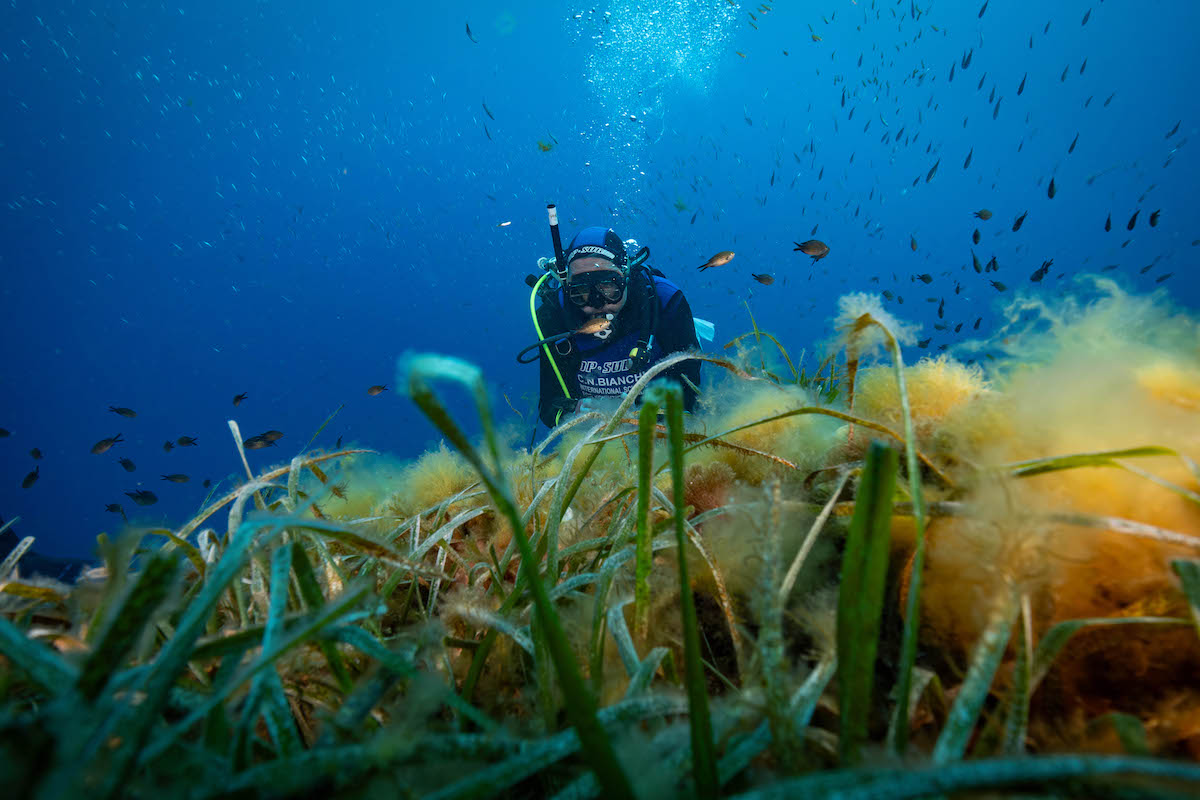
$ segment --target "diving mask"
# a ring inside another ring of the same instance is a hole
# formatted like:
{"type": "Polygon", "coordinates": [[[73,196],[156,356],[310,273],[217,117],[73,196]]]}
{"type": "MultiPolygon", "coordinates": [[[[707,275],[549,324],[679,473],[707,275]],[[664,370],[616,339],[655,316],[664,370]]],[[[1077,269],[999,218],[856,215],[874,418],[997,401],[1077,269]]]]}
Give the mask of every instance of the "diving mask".
{"type": "Polygon", "coordinates": [[[617,303],[624,294],[627,282],[625,276],[614,271],[605,269],[592,272],[581,273],[572,277],[566,289],[567,295],[576,306],[583,307],[601,308],[605,305],[617,303]]]}

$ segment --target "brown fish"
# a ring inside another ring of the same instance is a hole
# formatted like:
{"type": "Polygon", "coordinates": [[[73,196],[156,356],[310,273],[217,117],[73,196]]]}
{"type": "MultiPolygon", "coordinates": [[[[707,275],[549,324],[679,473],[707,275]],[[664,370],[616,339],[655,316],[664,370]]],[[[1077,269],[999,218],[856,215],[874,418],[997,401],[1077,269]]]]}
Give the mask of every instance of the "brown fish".
{"type": "Polygon", "coordinates": [[[764,285],[772,285],[775,279],[771,274],[759,274],[751,273],[751,277],[755,280],[764,285]]]}
{"type": "Polygon", "coordinates": [[[173,474],[161,475],[162,480],[164,480],[175,483],[187,483],[190,479],[189,475],[178,473],[173,474]]]}
{"type": "Polygon", "coordinates": [[[259,435],[265,440],[272,443],[284,437],[282,432],[275,430],[269,430],[259,435]]]}
{"type": "Polygon", "coordinates": [[[154,493],[147,490],[137,490],[124,493],[131,498],[135,504],[142,506],[149,506],[154,504],[159,500],[154,493]]]}
{"type": "Polygon", "coordinates": [[[708,269],[724,265],[728,263],[734,258],[735,254],[733,251],[720,251],[714,255],[705,263],[697,268],[702,271],[708,269]]]}
{"type": "Polygon", "coordinates": [[[117,443],[123,441],[120,433],[113,437],[104,439],[103,439],[98,442],[92,447],[90,452],[93,454],[100,454],[105,452],[117,443]]]}
{"type": "Polygon", "coordinates": [[[24,490],[32,487],[39,477],[39,473],[40,467],[35,467],[35,469],[27,474],[22,481],[21,486],[24,490]]]}
{"type": "Polygon", "coordinates": [[[577,334],[586,335],[593,334],[606,329],[611,326],[611,321],[607,318],[603,316],[598,316],[590,319],[581,325],[576,331],[577,334]]]}
{"type": "Polygon", "coordinates": [[[384,384],[385,385],[374,385],[368,388],[367,393],[370,396],[376,396],[382,393],[388,389],[388,385],[384,384]]]}
{"type": "Polygon", "coordinates": [[[974,244],[979,244],[981,239],[981,235],[978,229],[974,229],[972,236],[972,240],[974,244]]]}
{"type": "Polygon", "coordinates": [[[910,248],[913,252],[917,251],[918,247],[915,237],[910,235],[910,248]]]}
{"type": "Polygon", "coordinates": [[[255,435],[243,441],[243,447],[249,450],[262,449],[271,446],[275,446],[272,442],[266,439],[261,435],[255,435]]]}
{"type": "Polygon", "coordinates": [[[138,414],[133,410],[128,408],[109,406],[109,411],[127,418],[135,418],[138,414]]]}
{"type": "Polygon", "coordinates": [[[239,406],[249,395],[246,393],[240,393],[233,398],[232,403],[235,407],[239,406]]]}
{"type": "Polygon", "coordinates": [[[992,212],[987,209],[982,209],[974,213],[974,216],[985,221],[990,220],[992,216],[992,212]]]}
{"type": "Polygon", "coordinates": [[[182,447],[189,446],[197,446],[197,441],[194,437],[186,436],[180,436],[176,441],[177,444],[182,447]]]}
{"type": "Polygon", "coordinates": [[[823,258],[830,252],[830,248],[824,243],[818,240],[813,239],[800,243],[794,242],[794,251],[799,251],[811,257],[814,262],[823,258]]]}

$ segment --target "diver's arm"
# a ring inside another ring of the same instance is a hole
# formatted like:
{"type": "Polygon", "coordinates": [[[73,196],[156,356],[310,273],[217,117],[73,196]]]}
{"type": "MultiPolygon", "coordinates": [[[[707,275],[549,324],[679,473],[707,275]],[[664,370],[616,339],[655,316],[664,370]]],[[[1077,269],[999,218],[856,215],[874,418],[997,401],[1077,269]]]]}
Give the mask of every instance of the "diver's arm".
{"type": "Polygon", "coordinates": [[[547,427],[552,428],[556,425],[560,417],[560,413],[569,402],[573,405],[573,401],[567,400],[551,367],[544,352],[542,352],[539,359],[540,384],[539,403],[539,418],[547,427]]]}

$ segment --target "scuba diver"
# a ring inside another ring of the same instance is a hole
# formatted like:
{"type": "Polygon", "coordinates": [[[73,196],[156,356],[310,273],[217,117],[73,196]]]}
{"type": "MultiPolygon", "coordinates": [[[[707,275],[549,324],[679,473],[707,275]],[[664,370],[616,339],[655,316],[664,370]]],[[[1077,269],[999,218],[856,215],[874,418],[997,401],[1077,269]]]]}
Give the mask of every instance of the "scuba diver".
{"type": "MultiPolygon", "coordinates": [[[[552,428],[566,416],[578,412],[598,398],[619,398],[654,364],[676,351],[700,351],[696,326],[709,324],[694,318],[683,292],[657,270],[646,265],[650,250],[630,240],[634,254],[612,229],[591,226],[580,231],[563,251],[553,204],[549,209],[555,259],[541,259],[538,264],[548,271],[539,278],[532,275],[525,280],[532,288],[530,306],[538,342],[517,355],[520,363],[531,363],[532,358],[521,358],[536,348],[540,365],[539,418],[552,428]]],[[[685,410],[693,410],[700,381],[700,361],[686,360],[664,371],[660,377],[674,380],[682,386],[685,410]]]]}

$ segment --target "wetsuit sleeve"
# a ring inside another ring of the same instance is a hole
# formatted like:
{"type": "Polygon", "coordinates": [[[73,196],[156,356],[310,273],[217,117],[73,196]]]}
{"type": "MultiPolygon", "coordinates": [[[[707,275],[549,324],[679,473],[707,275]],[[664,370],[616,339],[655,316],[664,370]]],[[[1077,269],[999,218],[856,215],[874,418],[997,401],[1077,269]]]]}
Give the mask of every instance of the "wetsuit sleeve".
{"type": "MultiPolygon", "coordinates": [[[[701,348],[696,333],[691,309],[682,291],[678,291],[670,299],[661,313],[658,328],[659,346],[668,354],[683,351],[699,352],[701,348]]],[[[684,407],[688,412],[693,411],[696,399],[696,392],[680,378],[684,377],[698,388],[701,384],[700,369],[702,361],[694,360],[687,360],[668,369],[663,374],[676,380],[683,388],[684,407]]]]}
{"type": "MultiPolygon", "coordinates": [[[[568,405],[573,406],[575,401],[567,399],[543,348],[539,348],[539,417],[546,426],[552,428],[557,422],[559,411],[565,409],[568,405]]],[[[543,331],[548,333],[551,329],[548,319],[542,315],[539,307],[539,321],[543,331]]],[[[563,369],[568,367],[564,359],[559,359],[559,368],[563,369]]],[[[563,374],[563,379],[570,381],[575,376],[563,374]]]]}

